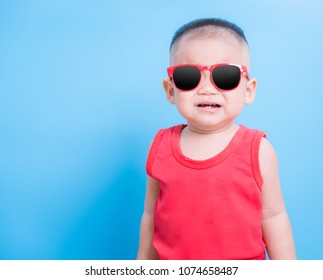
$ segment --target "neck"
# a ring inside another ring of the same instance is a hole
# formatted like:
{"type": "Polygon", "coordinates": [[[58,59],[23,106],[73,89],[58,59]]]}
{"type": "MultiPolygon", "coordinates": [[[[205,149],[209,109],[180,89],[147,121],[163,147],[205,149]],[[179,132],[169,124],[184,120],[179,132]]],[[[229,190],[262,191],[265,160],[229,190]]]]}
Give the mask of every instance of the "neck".
{"type": "Polygon", "coordinates": [[[210,135],[219,134],[225,132],[227,132],[238,129],[238,125],[232,122],[233,123],[227,124],[229,125],[214,128],[210,129],[204,129],[198,128],[190,124],[187,125],[187,133],[194,135],[210,135]]]}

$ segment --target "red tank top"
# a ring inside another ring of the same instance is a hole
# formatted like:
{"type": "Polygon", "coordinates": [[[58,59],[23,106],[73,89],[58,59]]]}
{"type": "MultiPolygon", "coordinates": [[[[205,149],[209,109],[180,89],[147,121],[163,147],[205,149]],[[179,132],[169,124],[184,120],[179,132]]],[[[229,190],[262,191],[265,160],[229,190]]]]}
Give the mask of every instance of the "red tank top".
{"type": "Polygon", "coordinates": [[[180,136],[185,124],[158,131],[152,144],[148,158],[146,169],[148,174],[160,182],[160,192],[155,206],[154,219],[154,230],[153,245],[162,259],[265,259],[265,246],[262,234],[262,212],[261,193],[262,179],[259,166],[258,155],[261,138],[265,136],[263,132],[249,129],[244,126],[240,127],[226,148],[216,156],[206,160],[193,160],[184,156],[180,149],[180,136]]]}

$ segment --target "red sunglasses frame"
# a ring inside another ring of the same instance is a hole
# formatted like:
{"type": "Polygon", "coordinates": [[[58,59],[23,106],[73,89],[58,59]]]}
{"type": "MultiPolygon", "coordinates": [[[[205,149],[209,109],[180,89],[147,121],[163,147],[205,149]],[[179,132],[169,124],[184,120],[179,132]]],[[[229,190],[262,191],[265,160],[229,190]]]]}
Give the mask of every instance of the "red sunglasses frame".
{"type": "Polygon", "coordinates": [[[229,91],[234,89],[238,87],[240,83],[241,79],[241,75],[245,75],[248,80],[250,80],[250,78],[248,72],[248,68],[245,66],[237,64],[223,63],[220,64],[216,64],[208,66],[205,66],[197,64],[179,64],[171,66],[167,68],[167,71],[169,78],[176,88],[181,91],[189,91],[193,90],[198,87],[202,79],[201,80],[202,75],[202,71],[207,70],[209,70],[211,74],[213,70],[218,67],[223,66],[227,66],[227,65],[231,66],[235,66],[239,68],[241,73],[239,82],[237,86],[235,88],[227,90],[223,89],[217,87],[211,75],[210,74],[210,78],[212,83],[218,90],[223,91],[229,91]],[[192,66],[197,68],[200,72],[201,76],[199,82],[195,88],[188,90],[184,90],[177,88],[174,82],[173,78],[173,74],[175,69],[183,66],[192,66]]]}

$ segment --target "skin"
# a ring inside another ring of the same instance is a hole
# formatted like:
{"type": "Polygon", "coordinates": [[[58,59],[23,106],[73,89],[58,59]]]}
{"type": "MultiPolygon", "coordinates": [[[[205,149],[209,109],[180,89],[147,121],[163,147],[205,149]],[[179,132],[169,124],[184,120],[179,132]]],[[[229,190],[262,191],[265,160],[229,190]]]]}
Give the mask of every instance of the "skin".
{"type": "MultiPolygon", "coordinates": [[[[185,156],[197,160],[205,160],[218,154],[226,147],[239,128],[234,122],[235,118],[240,114],[244,106],[253,103],[255,96],[257,83],[256,79],[248,79],[243,75],[238,87],[230,91],[222,91],[217,89],[210,80],[210,71],[204,70],[202,74],[202,80],[197,88],[187,92],[179,91],[168,78],[163,80],[163,86],[169,103],[175,105],[180,113],[187,121],[187,126],[183,129],[180,140],[180,148],[185,156]],[[199,107],[198,104],[210,103],[219,104],[219,108],[208,109],[199,107]]],[[[271,144],[264,137],[260,143],[259,160],[260,168],[264,183],[262,187],[263,220],[262,229],[268,255],[270,259],[296,259],[295,250],[291,227],[282,196],[278,171],[278,162],[276,154],[271,144]]],[[[171,65],[190,63],[205,65],[211,65],[221,63],[231,63],[249,66],[249,50],[247,44],[238,39],[227,32],[222,31],[208,36],[201,34],[197,35],[193,32],[187,34],[175,43],[171,51],[171,65]]],[[[137,259],[158,259],[158,255],[152,244],[154,228],[153,218],[154,208],[159,192],[159,182],[148,175],[144,212],[142,216],[139,247],[137,259]]]]}

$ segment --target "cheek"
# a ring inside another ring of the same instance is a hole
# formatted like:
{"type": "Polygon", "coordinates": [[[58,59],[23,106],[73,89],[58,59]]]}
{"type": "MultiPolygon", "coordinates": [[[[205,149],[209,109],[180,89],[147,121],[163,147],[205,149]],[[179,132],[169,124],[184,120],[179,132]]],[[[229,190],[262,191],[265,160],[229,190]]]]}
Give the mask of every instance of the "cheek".
{"type": "Polygon", "coordinates": [[[227,96],[226,101],[227,106],[230,111],[230,109],[235,110],[240,110],[243,108],[245,101],[245,99],[243,93],[239,92],[233,92],[229,95],[227,96]]]}
{"type": "Polygon", "coordinates": [[[175,103],[177,108],[179,112],[183,115],[187,114],[191,109],[192,103],[192,98],[190,95],[190,94],[179,92],[181,93],[175,93],[175,103]]]}
{"type": "Polygon", "coordinates": [[[191,95],[191,94],[184,92],[175,92],[174,97],[175,103],[179,105],[179,106],[188,104],[190,103],[192,98],[191,95]]]}

